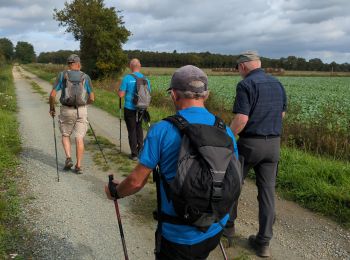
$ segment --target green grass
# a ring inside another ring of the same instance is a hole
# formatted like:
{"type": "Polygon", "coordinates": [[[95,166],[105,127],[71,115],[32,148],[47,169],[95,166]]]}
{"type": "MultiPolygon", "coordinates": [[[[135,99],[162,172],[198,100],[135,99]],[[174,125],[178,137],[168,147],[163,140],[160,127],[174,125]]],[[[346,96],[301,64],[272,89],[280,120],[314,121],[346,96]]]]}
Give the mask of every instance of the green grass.
{"type": "Polygon", "coordinates": [[[304,152],[289,148],[283,148],[282,150],[277,183],[277,187],[280,193],[286,198],[297,201],[300,204],[314,211],[330,216],[335,220],[350,229],[350,164],[347,162],[343,162],[331,160],[320,157],[316,157],[304,152]]]}
{"type": "Polygon", "coordinates": [[[34,93],[38,93],[39,94],[43,97],[47,97],[47,92],[42,89],[36,82],[32,81],[30,82],[32,83],[30,83],[34,91],[34,93]]]}
{"type": "MultiPolygon", "coordinates": [[[[25,233],[25,227],[20,226],[20,209],[21,205],[19,195],[19,188],[17,184],[20,177],[18,171],[16,170],[19,163],[17,156],[21,148],[18,130],[18,124],[16,118],[16,99],[12,75],[11,68],[10,66],[0,67],[0,259],[7,259],[10,253],[16,253],[23,248],[25,233]]],[[[21,258],[20,253],[17,259],[21,258]]]]}
{"type": "Polygon", "coordinates": [[[49,82],[53,83],[59,71],[61,71],[65,69],[67,69],[67,67],[63,65],[54,65],[56,64],[46,65],[46,70],[43,70],[43,65],[39,64],[28,64],[24,65],[21,65],[23,68],[37,75],[41,78],[49,82]]]}
{"type": "MultiPolygon", "coordinates": [[[[282,148],[277,187],[279,194],[287,198],[295,201],[307,208],[308,208],[332,218],[345,227],[350,228],[350,166],[348,162],[343,162],[324,157],[317,156],[292,148],[282,148]]],[[[149,109],[151,116],[151,122],[156,122],[169,115],[175,112],[170,98],[165,95],[163,90],[155,88],[152,94],[152,105],[149,109]]],[[[94,105],[106,111],[115,116],[119,116],[119,99],[115,91],[113,92],[100,88],[95,87],[96,101],[94,105]]],[[[219,102],[220,98],[216,93],[211,93],[211,96],[207,102],[208,109],[221,116],[227,123],[231,120],[232,114],[219,107],[224,106],[224,102],[219,102]]],[[[120,170],[126,175],[131,168],[122,166],[120,170]]],[[[162,81],[158,84],[167,86],[167,79],[162,81]]]]}

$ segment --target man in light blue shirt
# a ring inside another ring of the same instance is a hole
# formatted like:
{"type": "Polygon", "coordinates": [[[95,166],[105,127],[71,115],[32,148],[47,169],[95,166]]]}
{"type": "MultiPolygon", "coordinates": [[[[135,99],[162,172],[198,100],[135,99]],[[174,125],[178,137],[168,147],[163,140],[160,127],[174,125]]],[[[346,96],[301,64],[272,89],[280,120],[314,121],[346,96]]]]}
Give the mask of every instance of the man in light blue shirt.
{"type": "MultiPolygon", "coordinates": [[[[124,77],[121,84],[118,94],[120,98],[124,97],[124,117],[126,124],[128,132],[128,137],[130,149],[131,150],[130,159],[136,161],[140,151],[143,146],[143,137],[142,122],[141,117],[138,112],[133,101],[135,95],[136,89],[136,79],[134,76],[141,78],[145,76],[140,72],[141,66],[141,62],[137,59],[131,59],[129,66],[131,71],[133,75],[129,74],[124,77]]],[[[150,83],[147,78],[149,90],[150,88],[150,83]]]]}
{"type": "Polygon", "coordinates": [[[55,103],[57,92],[61,91],[60,103],[61,103],[59,119],[60,129],[62,136],[62,142],[66,157],[64,170],[70,170],[73,165],[73,161],[71,157],[71,141],[70,139],[71,135],[75,136],[76,146],[76,162],[74,170],[78,175],[84,173],[81,166],[84,152],[84,141],[83,139],[86,134],[88,128],[87,111],[87,105],[93,103],[95,97],[92,89],[92,85],[90,77],[81,71],[80,72],[81,66],[79,55],[73,54],[67,58],[68,70],[66,71],[60,72],[57,77],[49,97],[50,109],[49,113],[53,117],[55,117],[55,103]],[[68,82],[80,83],[78,86],[74,86],[68,82]],[[72,91],[74,88],[77,92],[72,91]]]}
{"type": "MultiPolygon", "coordinates": [[[[170,122],[163,120],[151,127],[144,142],[144,146],[140,154],[139,163],[127,178],[120,183],[116,181],[116,189],[111,194],[107,185],[105,189],[108,198],[121,198],[135,193],[142,189],[153,169],[158,165],[164,178],[169,182],[173,180],[176,174],[179,154],[182,139],[179,130],[170,122]]],[[[156,259],[206,259],[211,251],[219,244],[220,238],[229,217],[227,213],[222,219],[212,225],[205,231],[189,225],[169,223],[165,221],[161,223],[161,237],[160,250],[156,255],[156,259]]],[[[215,121],[215,116],[208,111],[204,106],[204,102],[207,98],[209,93],[207,86],[208,83],[206,74],[198,68],[191,65],[187,65],[177,70],[174,74],[171,81],[170,90],[171,97],[178,114],[185,118],[190,124],[201,124],[214,125],[215,121]]],[[[162,184],[160,189],[161,201],[161,212],[176,217],[175,211],[172,201],[168,201],[162,184]]],[[[230,128],[226,127],[227,134],[231,137],[235,155],[238,159],[238,154],[235,140],[230,128]]]]}

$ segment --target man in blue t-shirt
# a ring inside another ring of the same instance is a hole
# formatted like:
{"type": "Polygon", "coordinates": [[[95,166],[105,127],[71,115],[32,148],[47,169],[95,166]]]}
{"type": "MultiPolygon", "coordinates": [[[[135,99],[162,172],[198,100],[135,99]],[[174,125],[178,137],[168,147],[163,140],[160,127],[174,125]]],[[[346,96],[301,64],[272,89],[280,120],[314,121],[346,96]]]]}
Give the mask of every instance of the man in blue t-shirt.
{"type": "MultiPolygon", "coordinates": [[[[172,181],[176,175],[178,159],[181,143],[181,137],[178,129],[172,123],[162,120],[151,127],[145,140],[144,145],[139,158],[139,163],[127,178],[121,183],[114,181],[117,185],[116,192],[112,195],[116,198],[121,198],[135,193],[142,189],[147,182],[148,177],[154,168],[159,165],[162,174],[167,181],[172,181]]],[[[228,214],[217,223],[212,224],[207,231],[202,231],[193,226],[168,223],[162,221],[160,250],[156,255],[156,259],[206,259],[211,251],[218,245],[223,229],[229,217],[228,214]]],[[[177,70],[172,77],[169,92],[178,114],[182,116],[191,123],[214,125],[215,120],[215,116],[204,107],[204,103],[209,94],[207,86],[208,81],[205,73],[197,67],[191,65],[187,65],[177,70]]],[[[176,215],[172,202],[167,200],[163,185],[160,185],[161,205],[161,212],[175,217],[176,215]]],[[[232,139],[235,155],[238,159],[238,154],[235,140],[230,128],[226,127],[227,133],[232,139]]],[[[104,188],[109,199],[112,199],[108,186],[104,188]]]]}
{"type": "MultiPolygon", "coordinates": [[[[276,178],[280,154],[280,136],[282,132],[282,122],[287,106],[287,99],[284,87],[277,79],[265,73],[261,68],[261,62],[257,52],[251,51],[243,52],[238,58],[237,63],[237,68],[243,80],[238,83],[236,91],[236,96],[233,109],[235,115],[231,125],[231,129],[235,135],[239,135],[238,146],[240,153],[244,158],[243,176],[247,176],[249,169],[253,168],[256,176],[256,184],[258,188],[259,216],[259,230],[256,235],[249,236],[249,242],[256,251],[257,255],[263,257],[269,257],[271,254],[269,245],[273,235],[272,227],[275,219],[275,192],[276,178]]],[[[228,225],[234,231],[233,221],[237,216],[237,205],[233,209],[228,225]]],[[[226,233],[226,229],[224,235],[229,236],[230,231],[226,233]]]]}
{"type": "MultiPolygon", "coordinates": [[[[136,80],[134,76],[128,73],[123,79],[117,95],[121,98],[124,97],[124,117],[126,124],[128,132],[128,137],[130,149],[131,150],[130,159],[136,161],[140,151],[143,146],[142,116],[136,108],[133,101],[136,90],[136,80]]],[[[130,62],[129,66],[131,71],[136,77],[141,78],[145,76],[140,72],[141,67],[141,63],[138,59],[134,58],[130,62]]],[[[150,88],[150,83],[148,79],[147,79],[149,90],[150,88]]]]}

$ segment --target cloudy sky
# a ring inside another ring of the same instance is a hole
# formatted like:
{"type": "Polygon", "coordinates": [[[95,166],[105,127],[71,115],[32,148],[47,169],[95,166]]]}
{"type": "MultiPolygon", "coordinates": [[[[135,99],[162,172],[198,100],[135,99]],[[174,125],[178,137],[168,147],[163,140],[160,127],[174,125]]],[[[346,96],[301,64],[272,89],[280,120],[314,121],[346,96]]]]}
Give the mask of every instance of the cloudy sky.
{"type": "MultiPolygon", "coordinates": [[[[262,56],[272,58],[286,57],[291,55],[308,59],[319,58],[324,62],[350,63],[350,0],[207,0],[105,0],[106,6],[113,6],[122,11],[123,18],[125,25],[133,34],[123,48],[131,50],[136,49],[158,51],[196,52],[207,51],[224,54],[236,54],[245,50],[258,50],[262,56]]],[[[62,49],[79,49],[79,43],[52,19],[53,8],[62,9],[64,1],[58,0],[0,0],[0,38],[9,38],[15,45],[17,41],[26,41],[32,43],[37,54],[46,51],[54,51],[62,49]]]]}

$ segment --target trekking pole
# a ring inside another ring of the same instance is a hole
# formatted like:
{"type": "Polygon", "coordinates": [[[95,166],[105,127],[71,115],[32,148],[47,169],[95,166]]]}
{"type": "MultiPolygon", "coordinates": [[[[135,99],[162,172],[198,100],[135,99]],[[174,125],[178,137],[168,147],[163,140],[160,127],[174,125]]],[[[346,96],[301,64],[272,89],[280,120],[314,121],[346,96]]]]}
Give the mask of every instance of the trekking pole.
{"type": "Polygon", "coordinates": [[[121,122],[122,118],[121,120],[122,113],[121,115],[122,104],[122,100],[123,99],[119,98],[119,121],[120,133],[119,137],[120,145],[120,154],[121,152],[121,142],[122,144],[121,139],[121,122]]]}
{"type": "Polygon", "coordinates": [[[99,148],[101,152],[103,157],[106,164],[107,166],[108,164],[106,158],[104,154],[101,145],[100,147],[100,143],[99,143],[94,131],[89,121],[89,125],[92,132],[96,141],[96,144],[97,142],[99,148]]]}
{"type": "Polygon", "coordinates": [[[228,260],[228,258],[225,251],[221,241],[220,240],[219,245],[221,250],[224,258],[224,260],[228,260]]]}
{"type": "MultiPolygon", "coordinates": [[[[127,252],[126,243],[125,241],[123,229],[121,219],[119,208],[117,200],[118,199],[114,199],[115,210],[116,212],[118,223],[120,234],[122,242],[123,250],[124,252],[125,260],[128,260],[128,256],[127,252]]],[[[112,184],[113,179],[113,175],[112,174],[108,176],[109,178],[109,186],[114,184],[112,184]]]]}
{"type": "Polygon", "coordinates": [[[57,148],[56,134],[55,131],[55,121],[54,117],[52,117],[53,119],[53,125],[54,139],[55,147],[56,163],[57,179],[58,183],[59,182],[59,178],[58,163],[57,148]]]}

